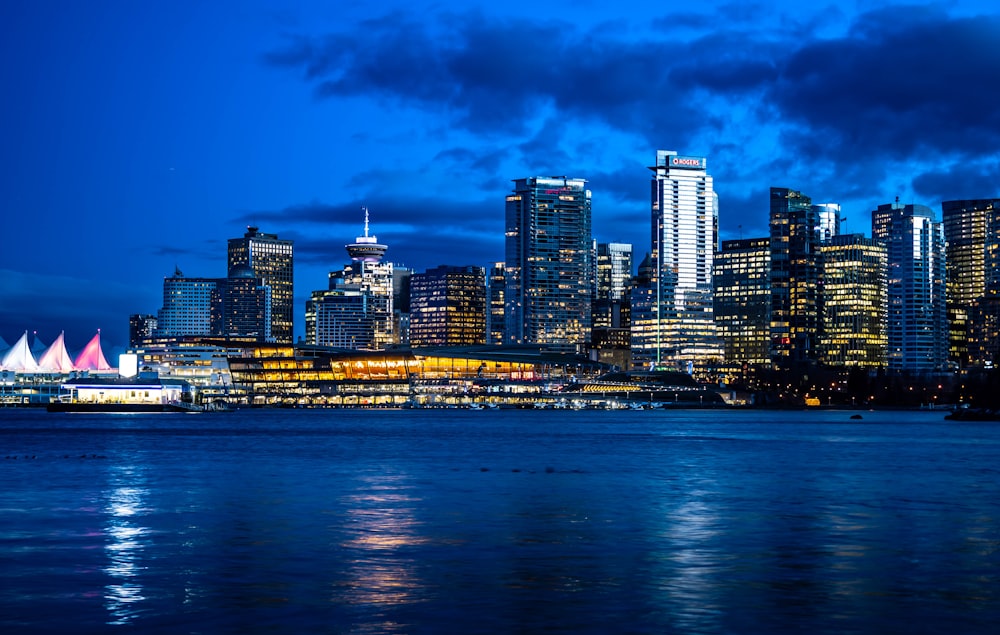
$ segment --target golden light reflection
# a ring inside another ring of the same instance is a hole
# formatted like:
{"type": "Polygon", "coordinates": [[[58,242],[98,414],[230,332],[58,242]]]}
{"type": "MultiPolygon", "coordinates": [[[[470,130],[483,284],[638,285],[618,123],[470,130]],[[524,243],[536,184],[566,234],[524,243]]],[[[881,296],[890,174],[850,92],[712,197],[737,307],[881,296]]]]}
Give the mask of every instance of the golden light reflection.
{"type": "Polygon", "coordinates": [[[149,528],[140,526],[134,519],[143,512],[143,501],[149,490],[135,485],[142,478],[136,474],[134,467],[125,467],[112,472],[112,482],[105,509],[108,516],[108,524],[105,529],[109,541],[105,547],[110,562],[103,570],[118,582],[105,587],[105,606],[109,613],[108,623],[115,625],[128,624],[139,615],[136,604],[146,599],[138,577],[145,567],[141,565],[141,553],[145,546],[142,537],[149,533],[149,528]]]}
{"type": "Polygon", "coordinates": [[[415,517],[415,507],[422,501],[410,495],[409,490],[414,489],[403,475],[382,475],[363,478],[357,492],[345,498],[347,510],[343,530],[347,535],[340,547],[354,552],[347,573],[347,579],[335,584],[335,600],[382,606],[408,604],[416,601],[423,584],[416,574],[416,559],[405,552],[407,548],[426,543],[428,539],[418,534],[421,524],[415,517]]]}

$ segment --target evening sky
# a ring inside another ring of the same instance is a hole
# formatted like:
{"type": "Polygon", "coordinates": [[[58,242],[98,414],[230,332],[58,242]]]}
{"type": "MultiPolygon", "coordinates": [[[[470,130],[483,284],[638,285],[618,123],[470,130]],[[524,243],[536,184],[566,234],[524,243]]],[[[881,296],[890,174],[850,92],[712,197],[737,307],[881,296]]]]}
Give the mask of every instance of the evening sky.
{"type": "Polygon", "coordinates": [[[943,200],[1000,196],[1000,14],[991,2],[896,3],[698,2],[507,1],[237,2],[95,0],[91,2],[38,0],[0,5],[0,233],[0,335],[10,344],[27,329],[49,343],[64,329],[70,350],[81,348],[100,327],[109,346],[126,344],[129,313],[155,313],[162,303],[162,280],[178,269],[191,278],[226,276],[226,239],[241,236],[249,224],[295,241],[296,337],[301,336],[305,297],[326,285],[326,273],[347,263],[344,245],[362,232],[362,205],[371,210],[371,229],[389,248],[386,259],[419,271],[442,264],[487,266],[503,259],[504,199],[516,177],[557,174],[586,179],[593,194],[593,234],[599,242],[633,242],[638,262],[650,245],[649,179],[657,148],[706,157],[720,200],[720,239],[766,236],[769,186],[798,188],[818,203],[841,203],[846,231],[870,234],[870,211],[897,198],[939,210],[943,200]]]}

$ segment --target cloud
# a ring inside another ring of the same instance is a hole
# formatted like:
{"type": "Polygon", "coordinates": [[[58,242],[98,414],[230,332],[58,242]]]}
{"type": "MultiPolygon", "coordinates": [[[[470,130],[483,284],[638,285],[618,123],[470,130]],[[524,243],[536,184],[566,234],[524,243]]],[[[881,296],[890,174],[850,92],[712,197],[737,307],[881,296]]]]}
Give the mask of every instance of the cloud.
{"type": "Polygon", "coordinates": [[[893,7],[858,16],[849,34],[837,39],[806,43],[786,59],[780,78],[768,93],[784,118],[802,124],[820,143],[795,145],[811,159],[831,157],[840,163],[872,156],[901,160],[932,152],[965,156],[994,152],[1000,137],[1000,112],[994,106],[1000,96],[1000,84],[992,80],[1000,75],[1000,53],[994,45],[1000,33],[1000,18],[993,16],[951,19],[936,11],[918,11],[904,7],[893,7]]]}

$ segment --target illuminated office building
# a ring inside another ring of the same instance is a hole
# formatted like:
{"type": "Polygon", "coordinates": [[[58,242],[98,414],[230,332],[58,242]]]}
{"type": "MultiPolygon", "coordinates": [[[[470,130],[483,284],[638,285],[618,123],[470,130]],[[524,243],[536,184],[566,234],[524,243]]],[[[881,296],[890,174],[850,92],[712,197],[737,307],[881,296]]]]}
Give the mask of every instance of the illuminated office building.
{"type": "Polygon", "coordinates": [[[591,328],[592,273],[591,192],[585,188],[586,180],[561,177],[531,177],[514,181],[514,192],[506,197],[505,265],[506,269],[505,306],[505,335],[507,344],[539,344],[555,350],[583,351],[589,341],[591,328]]]}
{"type": "Polygon", "coordinates": [[[718,222],[718,199],[703,157],[679,156],[676,152],[659,150],[656,155],[651,184],[652,289],[638,307],[633,303],[633,320],[638,319],[655,330],[651,339],[647,331],[632,339],[632,358],[637,364],[647,363],[679,370],[701,368],[721,361],[723,353],[721,343],[717,338],[714,319],[712,274],[718,222]],[[639,317],[636,311],[651,311],[639,317]]]}
{"type": "Polygon", "coordinates": [[[250,226],[243,237],[228,240],[228,271],[242,265],[249,267],[255,277],[260,278],[271,290],[271,335],[277,343],[293,343],[293,305],[294,301],[293,250],[293,241],[278,239],[277,235],[259,232],[257,227],[250,226]]]}
{"type": "Polygon", "coordinates": [[[765,367],[770,365],[770,355],[769,351],[771,298],[770,289],[770,242],[767,237],[723,241],[714,263],[714,313],[718,334],[723,343],[725,360],[728,366],[747,367],[765,367]]]}
{"type": "Polygon", "coordinates": [[[631,343],[630,294],[632,275],[632,245],[624,243],[598,243],[595,248],[596,282],[592,311],[591,351],[596,351],[596,360],[625,368],[631,368],[631,343]]]}
{"type": "Polygon", "coordinates": [[[487,343],[491,345],[502,345],[506,342],[505,337],[505,293],[506,279],[504,262],[497,262],[490,269],[487,284],[487,343]]]}
{"type": "Polygon", "coordinates": [[[771,187],[770,192],[770,242],[771,264],[770,283],[771,293],[770,353],[773,365],[781,369],[787,369],[816,360],[815,346],[820,324],[820,301],[819,290],[821,233],[818,208],[813,206],[809,197],[791,189],[771,187]]]}
{"type": "Polygon", "coordinates": [[[230,270],[228,278],[219,280],[213,293],[212,304],[212,334],[217,335],[237,337],[251,337],[263,342],[274,341],[271,333],[272,321],[272,301],[271,288],[267,285],[246,265],[238,265],[230,270]]]}
{"type": "Polygon", "coordinates": [[[888,312],[887,319],[888,365],[889,369],[916,372],[934,372],[946,369],[948,340],[945,298],[945,245],[942,224],[934,220],[933,213],[928,207],[912,204],[902,205],[898,200],[894,203],[880,205],[872,214],[872,237],[886,245],[888,261],[888,312]]]}
{"type": "Polygon", "coordinates": [[[486,282],[484,268],[475,266],[441,266],[411,276],[410,343],[412,347],[428,347],[481,345],[486,343],[486,282]]]}
{"type": "Polygon", "coordinates": [[[1000,356],[1000,323],[1000,282],[997,278],[1000,270],[1000,199],[948,200],[942,203],[942,222],[946,245],[946,299],[949,331],[949,359],[961,366],[995,366],[1000,356]]]}
{"type": "Polygon", "coordinates": [[[887,308],[887,263],[885,246],[876,240],[856,234],[834,236],[820,246],[822,257],[822,328],[819,340],[820,358],[826,365],[841,366],[885,367],[887,359],[886,312],[887,308]]]}

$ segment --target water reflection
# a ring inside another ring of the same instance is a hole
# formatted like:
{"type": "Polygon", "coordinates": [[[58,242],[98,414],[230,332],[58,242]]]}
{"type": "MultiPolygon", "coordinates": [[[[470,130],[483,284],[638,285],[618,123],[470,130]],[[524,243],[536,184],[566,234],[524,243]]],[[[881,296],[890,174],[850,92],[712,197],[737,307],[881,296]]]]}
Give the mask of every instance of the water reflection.
{"type": "Polygon", "coordinates": [[[415,518],[415,508],[422,501],[411,494],[415,488],[405,475],[379,475],[363,477],[356,491],[344,497],[345,519],[342,529],[344,536],[340,546],[348,550],[346,579],[335,584],[335,601],[345,601],[356,606],[384,607],[408,604],[417,600],[423,585],[417,575],[415,558],[407,550],[427,541],[418,533],[422,524],[415,518]]]}
{"type": "Polygon", "coordinates": [[[112,469],[105,511],[107,518],[105,530],[108,540],[105,548],[109,561],[104,570],[115,582],[105,586],[105,606],[109,614],[108,623],[117,625],[128,624],[139,615],[138,605],[146,599],[140,579],[140,574],[145,568],[142,563],[142,552],[146,546],[144,538],[150,530],[140,524],[145,498],[149,492],[144,486],[145,478],[137,466],[126,466],[112,469]]]}

